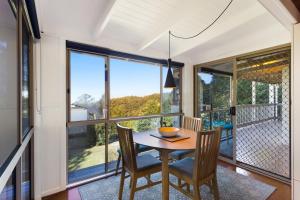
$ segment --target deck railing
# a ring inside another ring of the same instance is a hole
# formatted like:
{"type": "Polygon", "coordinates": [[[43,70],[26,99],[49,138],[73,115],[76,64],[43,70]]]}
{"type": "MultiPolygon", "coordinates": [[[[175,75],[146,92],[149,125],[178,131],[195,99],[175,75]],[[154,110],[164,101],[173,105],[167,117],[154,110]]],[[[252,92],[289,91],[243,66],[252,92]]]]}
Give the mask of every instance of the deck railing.
{"type": "Polygon", "coordinates": [[[272,119],[279,119],[281,118],[281,114],[282,104],[259,104],[251,105],[253,104],[249,104],[245,105],[237,105],[236,109],[237,119],[237,126],[240,127],[249,125],[265,121],[272,119]]]}

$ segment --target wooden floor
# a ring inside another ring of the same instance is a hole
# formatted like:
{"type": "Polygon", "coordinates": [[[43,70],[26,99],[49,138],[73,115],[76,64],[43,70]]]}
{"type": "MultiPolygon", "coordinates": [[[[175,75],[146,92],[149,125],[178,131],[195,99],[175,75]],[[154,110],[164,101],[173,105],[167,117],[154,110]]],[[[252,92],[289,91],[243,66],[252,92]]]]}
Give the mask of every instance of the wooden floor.
{"type": "MultiPolygon", "coordinates": [[[[290,200],[291,198],[291,189],[290,185],[285,184],[281,182],[271,179],[262,175],[257,174],[241,168],[233,166],[233,165],[225,163],[220,161],[219,164],[220,165],[238,173],[243,175],[248,176],[266,183],[272,185],[278,189],[267,199],[270,200],[290,200]]],[[[81,200],[77,187],[46,197],[44,197],[43,200],[81,200]]]]}

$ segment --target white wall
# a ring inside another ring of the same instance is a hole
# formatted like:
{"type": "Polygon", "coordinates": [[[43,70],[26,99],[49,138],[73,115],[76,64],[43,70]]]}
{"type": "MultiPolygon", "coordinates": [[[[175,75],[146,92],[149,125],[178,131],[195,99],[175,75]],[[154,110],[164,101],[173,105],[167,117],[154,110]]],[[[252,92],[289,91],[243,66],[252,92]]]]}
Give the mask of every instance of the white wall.
{"type": "Polygon", "coordinates": [[[299,77],[300,73],[300,24],[296,24],[298,25],[294,25],[293,40],[293,53],[292,57],[293,61],[292,74],[292,126],[292,175],[293,191],[294,199],[296,200],[300,199],[300,122],[299,124],[300,118],[300,88],[299,90],[300,81],[299,77]]]}
{"type": "Polygon", "coordinates": [[[193,66],[190,61],[186,61],[183,69],[182,86],[182,105],[183,113],[187,116],[193,116],[194,112],[193,111],[193,72],[193,66]]]}
{"type": "Polygon", "coordinates": [[[42,196],[44,196],[61,191],[66,188],[66,105],[66,63],[65,40],[55,37],[44,35],[43,34],[40,43],[36,44],[34,48],[36,57],[35,59],[36,65],[36,90],[35,123],[35,174],[35,196],[37,200],[42,196]]]}

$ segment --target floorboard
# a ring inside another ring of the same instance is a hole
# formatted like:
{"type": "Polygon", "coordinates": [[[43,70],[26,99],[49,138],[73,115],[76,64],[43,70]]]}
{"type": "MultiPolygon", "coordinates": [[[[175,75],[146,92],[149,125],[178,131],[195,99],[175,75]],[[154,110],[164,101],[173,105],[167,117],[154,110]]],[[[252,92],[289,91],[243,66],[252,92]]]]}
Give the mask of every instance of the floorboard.
{"type": "MultiPolygon", "coordinates": [[[[291,189],[290,185],[286,184],[270,178],[264,176],[259,174],[254,173],[248,170],[243,169],[227,163],[220,161],[219,160],[219,165],[220,165],[238,173],[248,176],[274,186],[278,189],[270,196],[268,200],[290,200],[291,198],[291,189]]],[[[80,195],[78,191],[78,187],[76,187],[71,189],[43,198],[43,200],[81,200],[80,195]]]]}

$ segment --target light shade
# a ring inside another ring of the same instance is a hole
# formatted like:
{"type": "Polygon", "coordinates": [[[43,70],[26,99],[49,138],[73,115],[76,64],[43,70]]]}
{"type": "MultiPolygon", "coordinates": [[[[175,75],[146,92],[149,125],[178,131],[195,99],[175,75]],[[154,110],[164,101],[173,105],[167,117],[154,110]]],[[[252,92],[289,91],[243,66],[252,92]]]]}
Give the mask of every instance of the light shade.
{"type": "Polygon", "coordinates": [[[168,70],[166,79],[164,87],[167,88],[176,88],[176,84],[174,79],[170,65],[171,63],[171,59],[168,59],[168,70]]]}

